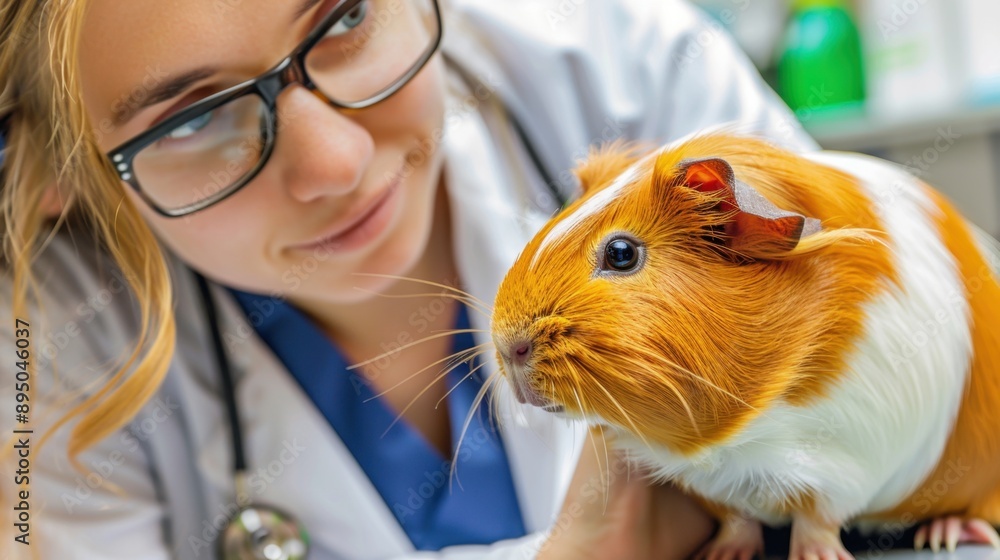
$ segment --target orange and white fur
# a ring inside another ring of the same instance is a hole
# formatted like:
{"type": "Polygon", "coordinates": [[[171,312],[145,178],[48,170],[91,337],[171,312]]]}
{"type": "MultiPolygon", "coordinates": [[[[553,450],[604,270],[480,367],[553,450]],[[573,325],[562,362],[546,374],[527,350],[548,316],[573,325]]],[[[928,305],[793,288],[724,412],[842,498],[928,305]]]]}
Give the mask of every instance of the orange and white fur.
{"type": "Polygon", "coordinates": [[[899,167],[868,156],[827,152],[792,154],[755,138],[707,133],[640,156],[618,145],[594,154],[578,169],[584,195],[552,219],[525,248],[499,287],[491,327],[502,371],[520,400],[612,429],[619,445],[658,476],[675,481],[702,498],[721,521],[720,531],[703,552],[710,558],[747,558],[762,547],[760,523],[792,522],[792,559],[850,559],[837,534],[843,525],[922,524],[916,545],[971,542],[1000,545],[994,530],[1000,516],[1000,245],[966,221],[944,197],[899,167]]]}

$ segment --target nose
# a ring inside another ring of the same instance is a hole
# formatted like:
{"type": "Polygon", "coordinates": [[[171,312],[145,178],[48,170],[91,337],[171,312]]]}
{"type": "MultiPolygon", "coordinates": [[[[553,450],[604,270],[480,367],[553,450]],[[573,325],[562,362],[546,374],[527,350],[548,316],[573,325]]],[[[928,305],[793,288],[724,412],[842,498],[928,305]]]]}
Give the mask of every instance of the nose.
{"type": "Polygon", "coordinates": [[[331,106],[323,99],[301,86],[291,86],[279,95],[277,103],[277,129],[276,142],[272,159],[278,162],[278,180],[289,195],[301,202],[311,202],[326,196],[339,196],[349,193],[359,185],[374,155],[374,140],[367,130],[331,106]]]}
{"type": "Polygon", "coordinates": [[[498,343],[501,356],[506,365],[506,377],[513,391],[514,396],[519,402],[531,404],[537,406],[544,406],[547,402],[531,388],[528,377],[532,374],[527,370],[526,366],[532,355],[533,345],[529,337],[517,338],[510,342],[498,343]]]}
{"type": "Polygon", "coordinates": [[[529,360],[531,356],[533,348],[531,341],[527,339],[521,339],[510,344],[507,354],[512,364],[519,366],[524,366],[529,360]]]}

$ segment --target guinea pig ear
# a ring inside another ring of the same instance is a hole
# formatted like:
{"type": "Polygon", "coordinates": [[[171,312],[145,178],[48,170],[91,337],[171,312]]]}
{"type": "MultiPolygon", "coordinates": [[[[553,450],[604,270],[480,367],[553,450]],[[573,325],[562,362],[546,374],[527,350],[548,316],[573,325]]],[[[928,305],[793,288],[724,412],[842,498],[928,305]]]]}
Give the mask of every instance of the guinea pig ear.
{"type": "Polygon", "coordinates": [[[684,185],[700,192],[721,195],[722,200],[712,211],[724,213],[736,212],[725,225],[725,237],[720,241],[735,253],[754,259],[765,259],[786,253],[797,246],[801,238],[821,231],[820,220],[780,209],[749,185],[736,179],[733,169],[725,160],[718,158],[682,161],[680,165],[684,185]]]}

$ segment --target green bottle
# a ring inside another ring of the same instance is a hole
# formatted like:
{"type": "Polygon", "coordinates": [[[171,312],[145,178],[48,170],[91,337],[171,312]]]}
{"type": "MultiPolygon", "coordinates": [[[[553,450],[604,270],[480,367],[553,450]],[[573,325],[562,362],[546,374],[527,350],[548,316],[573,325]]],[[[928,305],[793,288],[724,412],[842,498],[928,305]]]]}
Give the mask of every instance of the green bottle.
{"type": "Polygon", "coordinates": [[[865,97],[865,85],[860,34],[843,0],[796,0],[793,5],[793,13],[783,39],[781,56],[778,65],[778,89],[785,102],[795,111],[801,120],[807,120],[813,116],[832,117],[862,111],[865,97]]]}

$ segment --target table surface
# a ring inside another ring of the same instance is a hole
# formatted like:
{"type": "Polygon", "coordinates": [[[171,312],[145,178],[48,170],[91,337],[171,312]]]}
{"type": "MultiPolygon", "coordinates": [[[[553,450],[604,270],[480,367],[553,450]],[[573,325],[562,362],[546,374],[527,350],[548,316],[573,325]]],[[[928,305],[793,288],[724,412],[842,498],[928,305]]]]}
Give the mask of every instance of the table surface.
{"type": "Polygon", "coordinates": [[[894,550],[883,552],[859,554],[856,560],[880,560],[884,559],[899,560],[1000,560],[1000,550],[985,546],[964,545],[958,548],[956,552],[952,553],[944,551],[935,554],[931,551],[926,549],[920,552],[909,550],[894,550]]]}

